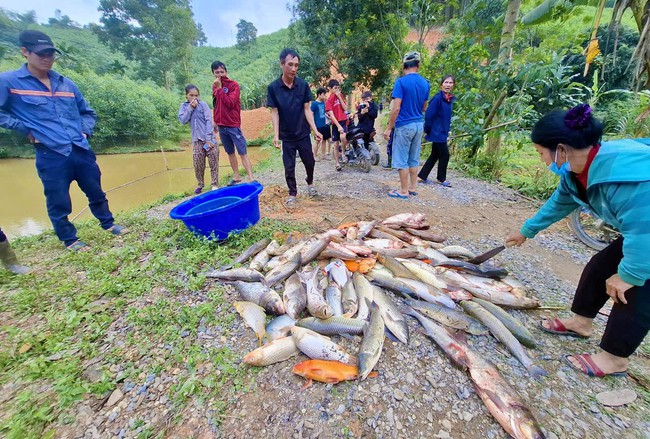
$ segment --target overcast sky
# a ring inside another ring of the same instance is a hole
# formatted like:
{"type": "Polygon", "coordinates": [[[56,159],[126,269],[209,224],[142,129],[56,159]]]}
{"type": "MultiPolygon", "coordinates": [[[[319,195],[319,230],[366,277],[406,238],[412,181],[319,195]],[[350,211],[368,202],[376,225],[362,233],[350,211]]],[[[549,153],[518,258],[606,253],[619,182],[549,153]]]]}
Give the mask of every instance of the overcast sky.
{"type": "MultiPolygon", "coordinates": [[[[236,25],[242,18],[253,23],[258,31],[258,35],[268,34],[288,26],[292,15],[286,6],[293,0],[191,0],[195,21],[201,23],[208,40],[208,45],[222,47],[234,45],[236,41],[236,25]]],[[[38,23],[47,23],[48,18],[55,16],[55,10],[60,9],[62,14],[83,25],[90,23],[98,23],[100,14],[97,10],[100,0],[0,0],[0,7],[20,13],[24,13],[30,10],[36,10],[38,23]]]]}

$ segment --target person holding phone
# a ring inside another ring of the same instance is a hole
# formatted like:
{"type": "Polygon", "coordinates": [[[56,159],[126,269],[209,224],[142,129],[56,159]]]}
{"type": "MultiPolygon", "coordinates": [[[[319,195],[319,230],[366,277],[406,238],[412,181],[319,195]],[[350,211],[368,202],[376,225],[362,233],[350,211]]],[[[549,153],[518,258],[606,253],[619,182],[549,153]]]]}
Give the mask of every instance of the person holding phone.
{"type": "Polygon", "coordinates": [[[181,104],[178,115],[179,121],[183,124],[189,124],[191,131],[193,147],[193,164],[197,181],[197,187],[193,193],[200,194],[204,186],[204,176],[206,165],[204,161],[209,160],[211,175],[211,189],[214,190],[218,188],[218,177],[219,155],[212,116],[212,113],[207,103],[199,99],[200,93],[198,88],[194,84],[190,84],[185,87],[186,101],[181,104]]]}

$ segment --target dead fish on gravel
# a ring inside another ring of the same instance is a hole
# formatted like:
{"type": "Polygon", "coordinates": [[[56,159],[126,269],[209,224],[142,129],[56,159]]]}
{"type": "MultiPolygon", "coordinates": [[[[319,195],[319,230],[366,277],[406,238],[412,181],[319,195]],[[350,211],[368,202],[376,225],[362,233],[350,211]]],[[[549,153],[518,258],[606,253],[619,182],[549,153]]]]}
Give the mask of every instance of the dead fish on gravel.
{"type": "Polygon", "coordinates": [[[332,310],[333,316],[335,317],[339,317],[343,315],[342,300],[342,293],[340,287],[334,282],[330,282],[325,291],[325,300],[332,310]]]}
{"type": "Polygon", "coordinates": [[[299,353],[292,336],[288,336],[276,339],[250,352],[243,358],[243,362],[248,365],[262,367],[284,361],[299,353]]]}
{"type": "Polygon", "coordinates": [[[350,277],[350,274],[345,265],[343,261],[339,259],[332,259],[330,263],[325,267],[325,271],[329,274],[330,278],[335,282],[342,288],[348,281],[350,277]]]}
{"type": "Polygon", "coordinates": [[[422,238],[422,239],[436,243],[443,243],[446,239],[441,236],[431,232],[428,230],[408,228],[404,228],[407,232],[415,236],[422,238]]]}
{"type": "Polygon", "coordinates": [[[266,333],[268,338],[272,341],[289,335],[291,331],[291,328],[295,325],[296,321],[285,313],[273,319],[266,327],[266,333]]]}
{"type": "Polygon", "coordinates": [[[407,268],[400,262],[395,258],[389,255],[384,252],[377,253],[377,260],[384,266],[392,273],[394,277],[400,277],[413,279],[418,280],[418,278],[407,268]]]}
{"type": "Polygon", "coordinates": [[[385,326],[382,315],[377,305],[373,303],[371,306],[370,321],[364,331],[364,335],[358,353],[358,362],[360,379],[365,380],[377,363],[381,355],[385,337],[385,326]]]}
{"type": "Polygon", "coordinates": [[[449,260],[449,258],[438,250],[429,247],[421,246],[416,247],[420,255],[420,259],[423,257],[429,260],[434,265],[439,263],[444,262],[449,260]]]}
{"type": "Polygon", "coordinates": [[[427,335],[440,347],[455,364],[464,370],[468,370],[476,391],[490,413],[508,434],[517,439],[544,439],[544,435],[532,413],[527,407],[515,389],[507,383],[495,367],[462,342],[453,338],[444,328],[412,309],[408,309],[403,312],[416,318],[425,330],[427,335]]]}
{"type": "Polygon", "coordinates": [[[373,300],[381,312],[384,323],[391,333],[401,342],[408,345],[409,335],[408,326],[404,317],[394,302],[377,286],[373,286],[373,300]]]}
{"type": "Polygon", "coordinates": [[[396,242],[402,245],[403,246],[408,244],[392,234],[391,234],[379,229],[378,227],[375,227],[369,234],[370,237],[377,239],[386,240],[396,242]]]}
{"type": "Polygon", "coordinates": [[[270,288],[274,285],[283,281],[289,277],[300,267],[301,263],[301,256],[298,252],[292,259],[270,271],[265,277],[264,281],[270,288]]]}
{"type": "Polygon", "coordinates": [[[272,258],[267,251],[264,249],[254,257],[249,266],[250,268],[258,271],[262,271],[272,258]]]}
{"type": "Polygon", "coordinates": [[[427,302],[416,300],[406,299],[405,303],[409,306],[430,318],[442,324],[451,328],[461,330],[474,335],[486,335],[489,331],[479,321],[460,311],[443,307],[439,305],[427,302]]]}
{"type": "Polygon", "coordinates": [[[293,245],[286,251],[282,255],[274,257],[264,266],[264,271],[270,271],[282,265],[293,258],[297,255],[308,242],[304,240],[301,240],[293,245]]]}
{"type": "Polygon", "coordinates": [[[426,221],[426,215],[419,213],[402,213],[390,217],[386,219],[381,224],[395,229],[402,228],[425,229],[430,228],[426,221]]]}
{"type": "Polygon", "coordinates": [[[505,278],[500,279],[500,281],[511,287],[510,292],[514,295],[518,297],[527,297],[527,288],[523,283],[516,279],[510,276],[506,276],[505,278]]]}
{"type": "Polygon", "coordinates": [[[358,227],[354,226],[352,226],[347,229],[346,238],[351,241],[353,241],[357,240],[358,232],[358,227]]]}
{"type": "Polygon", "coordinates": [[[366,222],[361,222],[357,225],[359,225],[359,230],[357,235],[357,239],[364,239],[370,232],[379,222],[378,220],[372,220],[374,221],[366,222]]]}
{"type": "Polygon", "coordinates": [[[334,242],[330,242],[326,248],[322,251],[318,257],[321,259],[329,259],[334,258],[348,260],[358,258],[357,254],[350,250],[349,250],[342,245],[334,242]]]}
{"type": "Polygon", "coordinates": [[[340,317],[331,317],[327,319],[320,319],[313,317],[308,317],[299,320],[296,322],[296,326],[303,327],[311,330],[323,335],[340,335],[345,334],[354,335],[358,335],[362,333],[364,328],[368,323],[362,320],[340,317]]]}
{"type": "Polygon", "coordinates": [[[473,264],[459,260],[450,260],[434,264],[438,266],[468,273],[476,276],[497,279],[502,279],[508,275],[508,270],[501,268],[489,268],[473,264]]]}
{"type": "MultiPolygon", "coordinates": [[[[303,389],[307,388],[312,384],[312,380],[330,384],[335,384],[342,381],[358,379],[359,375],[358,366],[345,364],[337,361],[321,360],[307,360],[298,364],[293,367],[293,373],[303,377],[308,380],[303,389]]],[[[369,376],[376,376],[376,373],[369,376]]]]}
{"type": "Polygon", "coordinates": [[[476,257],[475,253],[464,247],[457,245],[451,245],[438,249],[438,251],[448,257],[453,258],[459,258],[472,259],[476,257]]]}
{"type": "Polygon", "coordinates": [[[311,330],[297,326],[292,329],[292,335],[297,346],[300,351],[312,359],[329,360],[339,361],[348,364],[355,365],[357,362],[357,358],[349,354],[341,347],[330,340],[330,338],[319,334],[311,330]]]}
{"type": "Polygon", "coordinates": [[[476,318],[488,328],[494,337],[504,344],[513,355],[529,372],[535,378],[547,375],[547,372],[533,362],[520,343],[506,327],[503,323],[492,314],[476,302],[470,301],[461,301],[460,303],[463,309],[469,314],[476,318]]]}
{"type": "Polygon", "coordinates": [[[382,250],[389,249],[399,249],[404,248],[407,244],[389,234],[390,238],[378,238],[366,239],[364,242],[369,248],[382,250]]]}
{"type": "Polygon", "coordinates": [[[284,244],[280,245],[275,240],[270,243],[266,249],[267,253],[272,256],[278,256],[282,255],[292,247],[295,243],[296,245],[296,240],[290,234],[285,241],[284,244]],[[275,242],[278,245],[271,245],[275,242]]]}
{"type": "Polygon", "coordinates": [[[531,348],[536,348],[536,342],[531,334],[521,322],[500,307],[489,302],[478,298],[471,299],[487,310],[503,323],[506,328],[525,346],[531,348]]]}
{"type": "Polygon", "coordinates": [[[222,271],[218,270],[211,270],[205,273],[206,277],[216,278],[220,280],[229,281],[259,282],[261,282],[264,280],[264,276],[258,271],[246,268],[241,267],[222,271]]]}
{"type": "Polygon", "coordinates": [[[322,291],[319,286],[318,275],[318,269],[314,269],[306,272],[304,271],[298,272],[298,275],[304,284],[305,284],[307,296],[307,309],[312,316],[324,319],[332,317],[333,311],[329,305],[326,302],[323,296],[322,291]]]}
{"type": "Polygon", "coordinates": [[[348,317],[352,317],[357,313],[358,307],[358,297],[354,285],[352,278],[350,278],[347,283],[343,286],[342,293],[342,304],[344,316],[348,317]]]}
{"type": "Polygon", "coordinates": [[[284,305],[282,299],[278,293],[259,282],[249,282],[235,281],[232,284],[242,298],[246,301],[254,303],[260,306],[270,313],[276,315],[280,315],[285,313],[284,305]]]}
{"type": "Polygon", "coordinates": [[[307,305],[307,293],[297,273],[293,273],[285,282],[283,296],[283,301],[286,314],[287,314],[296,321],[307,305]]]}
{"type": "Polygon", "coordinates": [[[356,271],[353,275],[354,288],[357,294],[358,300],[358,308],[357,319],[366,320],[371,312],[368,307],[368,303],[372,303],[373,299],[373,287],[365,276],[357,272],[356,271]]]}
{"type": "Polygon", "coordinates": [[[266,315],[263,308],[251,302],[243,301],[235,301],[233,305],[244,321],[249,328],[253,329],[257,337],[259,345],[262,345],[262,341],[266,334],[265,327],[266,315]]]}
{"type": "Polygon", "coordinates": [[[316,259],[319,254],[328,247],[331,237],[327,236],[319,238],[313,242],[305,245],[301,251],[301,264],[305,265],[316,259]]]}
{"type": "Polygon", "coordinates": [[[239,256],[233,260],[232,264],[223,267],[223,269],[227,269],[237,264],[241,264],[247,261],[252,257],[253,257],[261,251],[265,249],[271,242],[271,238],[264,238],[259,241],[253,244],[243,252],[239,256]]]}
{"type": "Polygon", "coordinates": [[[418,237],[410,234],[402,230],[398,230],[389,228],[388,227],[378,226],[376,230],[380,230],[383,232],[390,234],[407,243],[416,246],[426,246],[427,242],[418,237]]]}
{"type": "Polygon", "coordinates": [[[448,288],[447,283],[442,279],[440,277],[435,268],[430,265],[418,260],[397,259],[420,280],[425,283],[433,286],[436,288],[443,290],[448,288]]]}

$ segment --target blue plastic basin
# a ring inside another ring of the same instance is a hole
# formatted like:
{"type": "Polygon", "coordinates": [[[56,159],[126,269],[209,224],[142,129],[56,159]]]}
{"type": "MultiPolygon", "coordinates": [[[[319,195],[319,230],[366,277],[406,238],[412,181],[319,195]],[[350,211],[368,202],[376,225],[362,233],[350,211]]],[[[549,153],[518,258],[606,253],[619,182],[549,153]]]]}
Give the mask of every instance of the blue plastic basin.
{"type": "Polygon", "coordinates": [[[182,221],[195,235],[213,239],[222,240],[227,238],[229,234],[240,232],[257,223],[260,219],[259,202],[259,195],[264,188],[259,182],[252,182],[213,190],[192,198],[174,207],[170,213],[170,217],[182,221]]]}

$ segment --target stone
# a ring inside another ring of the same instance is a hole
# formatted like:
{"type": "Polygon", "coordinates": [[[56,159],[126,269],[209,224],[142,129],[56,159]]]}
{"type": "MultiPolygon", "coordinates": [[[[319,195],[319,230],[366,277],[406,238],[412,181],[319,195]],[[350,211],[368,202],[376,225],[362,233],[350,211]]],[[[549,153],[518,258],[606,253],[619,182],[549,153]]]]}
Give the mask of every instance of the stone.
{"type": "Polygon", "coordinates": [[[105,405],[107,407],[111,407],[121,400],[124,396],[122,391],[119,389],[115,389],[111,394],[108,399],[105,405]]]}
{"type": "Polygon", "coordinates": [[[403,391],[399,389],[396,389],[394,392],[394,398],[399,401],[401,401],[403,400],[405,396],[403,391]]]}
{"type": "Polygon", "coordinates": [[[621,406],[632,403],[636,400],[637,396],[636,392],[634,390],[627,388],[626,388],[598,393],[596,396],[596,399],[605,406],[610,407],[616,407],[621,406]]]}

